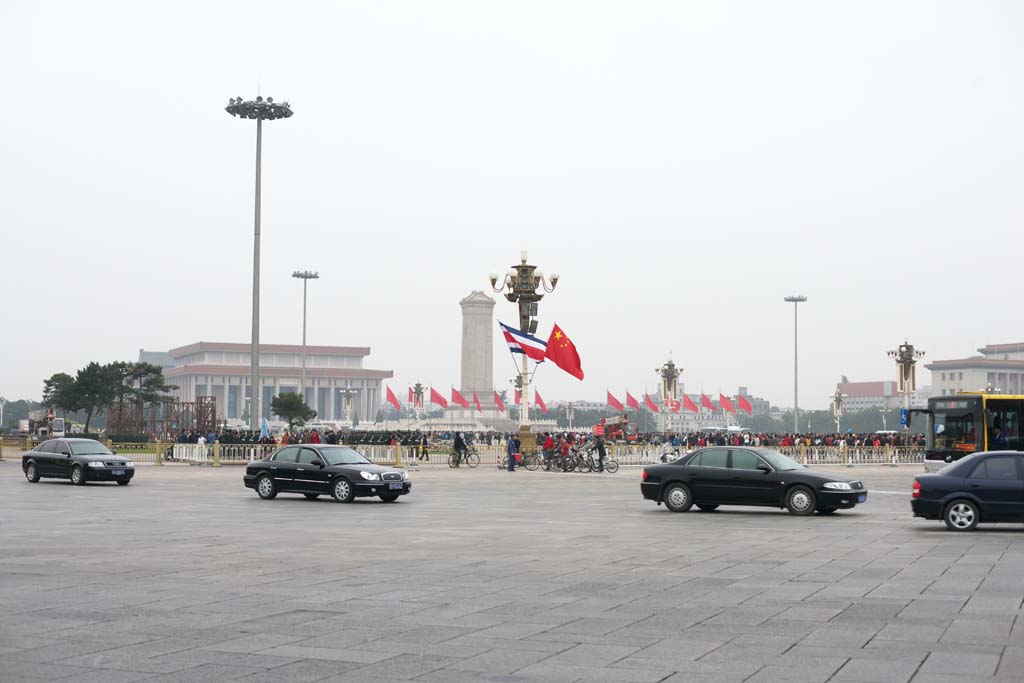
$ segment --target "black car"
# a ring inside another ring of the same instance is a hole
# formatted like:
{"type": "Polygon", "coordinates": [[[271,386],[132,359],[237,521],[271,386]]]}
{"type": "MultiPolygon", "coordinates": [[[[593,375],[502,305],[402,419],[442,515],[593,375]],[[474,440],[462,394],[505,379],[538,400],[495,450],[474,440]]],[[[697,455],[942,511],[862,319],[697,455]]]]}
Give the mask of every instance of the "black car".
{"type": "Polygon", "coordinates": [[[795,461],[775,451],[759,448],[714,447],[698,450],[671,463],[645,466],[641,488],[644,498],[662,503],[672,512],[687,512],[695,503],[702,511],[711,511],[722,505],[762,506],[785,508],[793,515],[830,514],[839,509],[848,509],[866,501],[867,492],[862,482],[834,474],[809,470],[795,461]]]}
{"type": "Polygon", "coordinates": [[[948,465],[936,473],[917,475],[913,484],[911,505],[914,516],[944,521],[948,529],[955,531],[973,530],[979,522],[1024,522],[1024,453],[1016,451],[975,452],[948,465]]]}
{"type": "Polygon", "coordinates": [[[383,502],[394,502],[412,490],[406,471],[374,464],[349,446],[318,444],[283,446],[264,460],[249,463],[244,478],[245,487],[254,489],[262,499],[273,499],[280,492],[303,493],[308,499],[314,499],[323,494],[330,494],[339,502],[347,503],[358,497],[378,496],[383,502]]]}
{"type": "Polygon", "coordinates": [[[83,485],[89,482],[106,481],[115,481],[120,485],[127,485],[135,475],[134,462],[115,454],[102,444],[92,439],[74,438],[60,438],[45,441],[37,445],[34,449],[23,454],[22,459],[23,471],[29,482],[36,483],[42,478],[57,478],[70,479],[75,485],[83,485]]]}

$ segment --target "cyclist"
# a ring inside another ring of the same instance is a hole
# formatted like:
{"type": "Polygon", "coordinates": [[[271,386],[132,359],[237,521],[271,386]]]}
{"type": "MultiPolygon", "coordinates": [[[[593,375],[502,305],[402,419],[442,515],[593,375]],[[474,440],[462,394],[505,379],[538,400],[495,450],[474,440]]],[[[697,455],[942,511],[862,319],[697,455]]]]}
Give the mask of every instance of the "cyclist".
{"type": "Polygon", "coordinates": [[[550,461],[553,456],[555,445],[554,439],[550,432],[545,432],[545,439],[542,446],[544,458],[545,467],[550,468],[550,461]]]}
{"type": "Polygon", "coordinates": [[[604,472],[604,461],[606,457],[606,451],[603,437],[597,436],[594,441],[594,447],[596,448],[598,455],[598,472],[604,472]]]}
{"type": "Polygon", "coordinates": [[[467,446],[463,434],[457,431],[454,437],[455,467],[459,467],[463,458],[467,451],[467,446]]]}

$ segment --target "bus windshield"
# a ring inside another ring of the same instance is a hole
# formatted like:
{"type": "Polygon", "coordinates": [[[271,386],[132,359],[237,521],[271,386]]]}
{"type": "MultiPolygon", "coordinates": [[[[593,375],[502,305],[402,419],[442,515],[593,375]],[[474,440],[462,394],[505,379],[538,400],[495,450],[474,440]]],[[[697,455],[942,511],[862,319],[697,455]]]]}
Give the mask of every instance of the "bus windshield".
{"type": "Polygon", "coordinates": [[[960,450],[970,452],[977,450],[978,434],[973,409],[956,411],[952,410],[935,410],[934,415],[934,434],[928,436],[934,441],[928,450],[960,450]]]}

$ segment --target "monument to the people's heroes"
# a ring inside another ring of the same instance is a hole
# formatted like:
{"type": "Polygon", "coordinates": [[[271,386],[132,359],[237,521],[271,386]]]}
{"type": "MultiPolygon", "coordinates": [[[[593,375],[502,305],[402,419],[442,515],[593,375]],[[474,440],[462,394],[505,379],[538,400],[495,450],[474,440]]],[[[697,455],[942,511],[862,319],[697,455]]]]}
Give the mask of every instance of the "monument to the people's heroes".
{"type": "Polygon", "coordinates": [[[493,336],[494,326],[493,313],[496,301],[481,291],[474,291],[460,301],[462,312],[461,369],[461,381],[460,392],[470,402],[472,410],[473,392],[475,391],[482,409],[488,413],[497,410],[493,396],[495,388],[493,381],[493,336]]]}

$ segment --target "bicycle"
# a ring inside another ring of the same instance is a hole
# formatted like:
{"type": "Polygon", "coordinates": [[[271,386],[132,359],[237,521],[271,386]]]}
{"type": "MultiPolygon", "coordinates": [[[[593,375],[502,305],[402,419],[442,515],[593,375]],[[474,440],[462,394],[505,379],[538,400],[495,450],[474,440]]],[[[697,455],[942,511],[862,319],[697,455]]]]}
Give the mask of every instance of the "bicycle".
{"type": "Polygon", "coordinates": [[[480,464],[481,460],[479,455],[474,447],[470,446],[465,450],[460,459],[459,452],[454,452],[449,455],[448,464],[450,468],[455,468],[464,463],[471,468],[475,468],[480,464]]]}
{"type": "MultiPolygon", "coordinates": [[[[596,448],[592,447],[587,449],[586,456],[590,467],[590,471],[602,471],[598,468],[600,467],[599,459],[596,455],[596,448]]],[[[619,469],[619,465],[617,461],[606,456],[604,460],[604,470],[612,474],[616,473],[619,469]]]]}
{"type": "MultiPolygon", "coordinates": [[[[542,458],[536,454],[526,454],[521,456],[521,460],[517,462],[517,467],[522,467],[530,471],[535,471],[542,465],[542,458]]],[[[498,468],[503,470],[508,468],[508,454],[502,456],[498,468]]]]}

